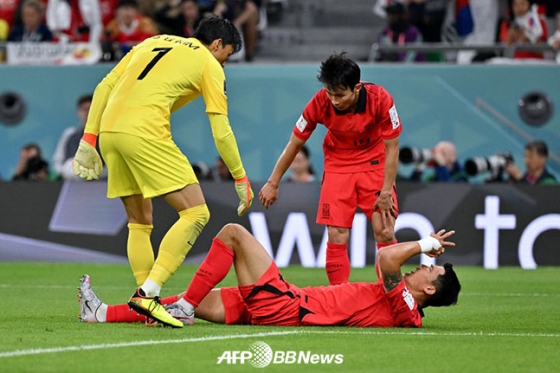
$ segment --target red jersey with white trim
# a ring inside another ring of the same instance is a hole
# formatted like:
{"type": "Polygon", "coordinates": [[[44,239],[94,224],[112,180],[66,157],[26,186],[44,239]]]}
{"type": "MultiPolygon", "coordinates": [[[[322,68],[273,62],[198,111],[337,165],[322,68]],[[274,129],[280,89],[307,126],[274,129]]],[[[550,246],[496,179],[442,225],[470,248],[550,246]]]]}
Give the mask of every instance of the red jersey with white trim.
{"type": "Polygon", "coordinates": [[[338,285],[323,287],[309,287],[300,289],[300,316],[302,325],[311,326],[333,326],[338,325],[364,327],[422,327],[422,319],[417,303],[406,287],[403,279],[396,287],[387,293],[381,281],[374,283],[346,283],[338,285]]]}
{"type": "Polygon", "coordinates": [[[324,125],[327,130],[323,143],[324,161],[324,171],[340,173],[350,173],[367,171],[385,166],[385,148],[382,141],[398,137],[402,131],[401,123],[392,97],[383,87],[370,83],[362,82],[363,86],[359,94],[358,105],[354,112],[341,112],[333,106],[324,88],[317,92],[306,106],[293,131],[294,135],[303,140],[307,141],[319,123],[324,125]]]}

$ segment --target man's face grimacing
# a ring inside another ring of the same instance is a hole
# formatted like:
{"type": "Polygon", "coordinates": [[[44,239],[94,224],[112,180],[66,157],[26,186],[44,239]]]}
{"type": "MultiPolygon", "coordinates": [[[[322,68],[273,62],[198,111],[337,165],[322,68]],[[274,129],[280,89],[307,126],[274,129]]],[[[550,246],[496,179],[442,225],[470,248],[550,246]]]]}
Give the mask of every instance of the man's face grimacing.
{"type": "Polygon", "coordinates": [[[437,280],[439,276],[445,274],[445,269],[443,266],[433,265],[430,266],[422,265],[415,270],[404,274],[404,278],[406,279],[407,285],[416,287],[419,290],[423,288],[425,292],[427,288],[427,293],[431,293],[433,288],[433,292],[435,292],[435,287],[433,287],[433,283],[437,280]]]}
{"type": "Polygon", "coordinates": [[[349,109],[353,110],[356,106],[358,101],[360,91],[362,86],[360,82],[352,89],[345,87],[341,86],[335,87],[325,87],[327,95],[329,99],[335,108],[340,111],[345,111],[349,109]]]}

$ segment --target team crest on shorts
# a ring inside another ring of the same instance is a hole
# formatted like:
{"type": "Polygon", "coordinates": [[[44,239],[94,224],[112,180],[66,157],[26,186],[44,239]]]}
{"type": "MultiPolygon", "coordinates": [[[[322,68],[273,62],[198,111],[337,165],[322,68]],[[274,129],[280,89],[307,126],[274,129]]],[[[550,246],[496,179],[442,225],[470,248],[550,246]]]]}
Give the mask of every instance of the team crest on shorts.
{"type": "Polygon", "coordinates": [[[322,209],[322,217],[325,219],[329,219],[330,217],[330,204],[323,204],[322,209]]]}

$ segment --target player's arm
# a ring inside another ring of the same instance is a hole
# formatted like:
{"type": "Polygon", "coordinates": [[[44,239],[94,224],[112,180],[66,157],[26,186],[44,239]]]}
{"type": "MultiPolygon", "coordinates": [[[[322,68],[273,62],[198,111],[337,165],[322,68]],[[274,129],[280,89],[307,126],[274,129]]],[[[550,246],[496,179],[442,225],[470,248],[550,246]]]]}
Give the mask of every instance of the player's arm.
{"type": "Polygon", "coordinates": [[[232,130],[227,115],[210,113],[208,115],[210,122],[214,141],[219,154],[228,168],[234,179],[240,179],[246,176],[245,170],[243,166],[234,134],[232,130]]]}
{"type": "Polygon", "coordinates": [[[378,252],[377,259],[385,290],[388,292],[395,288],[402,280],[401,268],[408,260],[417,255],[424,253],[431,257],[438,257],[445,251],[444,247],[456,245],[453,243],[445,240],[456,232],[454,231],[445,232],[445,230],[441,230],[436,234],[432,233],[428,236],[418,241],[411,241],[400,243],[390,246],[384,248],[378,252]]]}
{"type": "Polygon", "coordinates": [[[100,128],[101,118],[107,104],[109,95],[118,81],[122,73],[128,64],[133,52],[131,51],[113,68],[97,86],[94,92],[93,97],[84,132],[97,136],[99,134],[100,128]]]}
{"type": "Polygon", "coordinates": [[[386,226],[390,214],[396,219],[396,212],[394,208],[394,203],[392,197],[392,190],[397,174],[399,151],[399,140],[398,136],[394,138],[383,140],[386,150],[386,156],[384,168],[384,178],[382,188],[378,197],[375,202],[373,207],[374,211],[380,209],[383,225],[386,226]]]}
{"type": "Polygon", "coordinates": [[[298,153],[305,143],[305,141],[299,138],[292,133],[291,137],[279,158],[278,159],[274,168],[269,178],[259,193],[259,198],[264,207],[267,208],[277,200],[278,196],[278,190],[279,184],[283,176],[290,166],[298,153]]]}
{"type": "Polygon", "coordinates": [[[212,132],[217,150],[235,180],[235,188],[240,201],[237,212],[240,217],[248,210],[252,203],[254,195],[251,185],[244,168],[242,162],[235,137],[232,130],[227,116],[223,114],[207,113],[211,124],[212,132]]]}
{"type": "Polygon", "coordinates": [[[399,137],[397,137],[392,139],[384,140],[383,141],[386,151],[386,155],[384,175],[384,179],[381,193],[389,196],[390,197],[392,193],[392,189],[396,178],[398,166],[399,156],[399,137]]]}
{"type": "Polygon", "coordinates": [[[83,136],[81,140],[77,151],[72,162],[72,167],[75,175],[79,176],[87,180],[97,179],[103,171],[102,161],[96,149],[97,138],[100,130],[101,118],[107,104],[108,98],[110,94],[125,68],[130,60],[132,54],[132,50],[113,68],[97,86],[94,93],[83,136]]]}

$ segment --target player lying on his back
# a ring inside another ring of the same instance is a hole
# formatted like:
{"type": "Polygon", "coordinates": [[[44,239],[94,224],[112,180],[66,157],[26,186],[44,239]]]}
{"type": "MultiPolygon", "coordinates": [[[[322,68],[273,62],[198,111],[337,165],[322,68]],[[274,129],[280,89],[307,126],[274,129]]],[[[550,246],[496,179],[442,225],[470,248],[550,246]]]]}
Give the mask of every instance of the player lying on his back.
{"type": "MultiPolygon", "coordinates": [[[[454,232],[442,230],[418,241],[403,242],[381,249],[377,255],[378,270],[382,277],[379,281],[370,283],[365,282],[301,288],[287,282],[266,250],[245,228],[237,224],[227,224],[216,236],[206,258],[199,268],[185,293],[161,299],[168,312],[186,325],[194,323],[194,310],[198,318],[216,323],[288,326],[314,325],[378,327],[420,327],[422,323],[422,309],[431,306],[448,306],[456,303],[461,286],[451,264],[423,266],[403,275],[400,267],[414,256],[424,253],[431,257],[438,257],[445,252],[444,247],[454,246],[454,242],[446,241],[454,232]],[[215,288],[227,275],[233,263],[239,287],[215,288]]],[[[84,275],[78,288],[81,307],[80,320],[87,322],[125,322],[144,321],[145,317],[130,311],[127,305],[105,305],[92,290],[89,275],[84,275]]]]}

